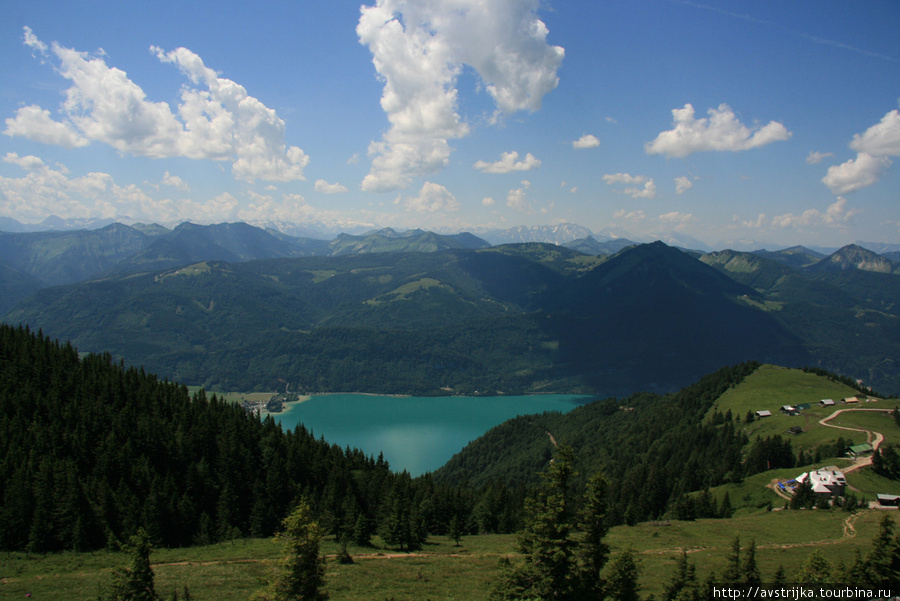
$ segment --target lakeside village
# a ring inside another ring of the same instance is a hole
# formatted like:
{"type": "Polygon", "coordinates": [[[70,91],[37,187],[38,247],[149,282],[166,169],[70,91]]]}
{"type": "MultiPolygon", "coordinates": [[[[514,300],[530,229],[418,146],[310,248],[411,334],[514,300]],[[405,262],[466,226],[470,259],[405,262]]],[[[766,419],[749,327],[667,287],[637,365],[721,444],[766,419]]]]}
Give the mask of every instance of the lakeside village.
{"type": "Polygon", "coordinates": [[[256,416],[261,416],[262,412],[271,413],[281,413],[284,409],[284,404],[290,402],[295,402],[300,400],[300,393],[295,393],[286,392],[272,395],[268,400],[260,401],[242,400],[240,404],[244,411],[256,416]]]}
{"type": "MultiPolygon", "coordinates": [[[[808,484],[814,498],[834,503],[835,499],[845,496],[848,485],[843,471],[836,466],[827,466],[814,471],[804,472],[795,478],[776,482],[777,489],[784,495],[794,495],[801,486],[808,484]]],[[[850,467],[847,471],[870,464],[872,455],[877,448],[868,442],[850,446],[846,455],[858,464],[850,467]]],[[[833,399],[822,399],[818,404],[824,408],[837,408],[839,404],[853,410],[861,403],[876,402],[877,398],[848,397],[836,403],[833,399]]],[[[900,495],[884,494],[877,494],[874,502],[870,503],[870,508],[893,509],[900,509],[900,495]]],[[[811,407],[810,403],[781,406],[780,413],[790,416],[797,415],[811,407]]],[[[770,410],[760,410],[755,412],[755,419],[764,419],[773,415],[770,410]]],[[[793,426],[786,433],[791,434],[800,434],[804,430],[799,426],[793,426]]]]}

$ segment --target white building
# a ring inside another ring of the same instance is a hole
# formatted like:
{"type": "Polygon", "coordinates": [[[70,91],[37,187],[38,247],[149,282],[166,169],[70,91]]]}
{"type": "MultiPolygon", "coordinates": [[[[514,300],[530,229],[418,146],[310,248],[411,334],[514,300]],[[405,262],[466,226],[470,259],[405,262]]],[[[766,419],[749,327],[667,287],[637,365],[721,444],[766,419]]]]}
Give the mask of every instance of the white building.
{"type": "Polygon", "coordinates": [[[796,479],[798,483],[802,483],[808,478],[812,487],[813,493],[818,496],[839,496],[844,494],[847,483],[845,478],[843,472],[834,467],[829,467],[803,474],[796,479]]]}

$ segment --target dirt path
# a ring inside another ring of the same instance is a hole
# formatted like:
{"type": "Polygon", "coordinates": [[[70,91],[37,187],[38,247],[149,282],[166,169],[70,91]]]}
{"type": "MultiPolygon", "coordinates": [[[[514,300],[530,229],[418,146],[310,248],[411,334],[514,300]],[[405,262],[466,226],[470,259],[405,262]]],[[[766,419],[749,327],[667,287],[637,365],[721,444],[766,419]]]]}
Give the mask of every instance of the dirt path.
{"type": "MultiPolygon", "coordinates": [[[[770,543],[757,545],[755,549],[784,549],[804,547],[816,547],[841,543],[856,537],[857,533],[854,524],[861,516],[866,514],[868,510],[855,512],[843,520],[841,537],[792,543],[770,543]]],[[[640,554],[651,555],[679,554],[684,550],[689,554],[704,551],[712,551],[729,550],[731,546],[697,546],[690,548],[674,547],[645,550],[640,554]]]]}
{"type": "MultiPolygon", "coordinates": [[[[855,428],[833,425],[828,422],[842,413],[850,411],[876,411],[886,413],[890,413],[891,410],[866,408],[849,408],[836,410],[829,416],[819,420],[819,423],[824,426],[850,431],[865,432],[867,436],[867,442],[872,444],[873,452],[877,450],[884,439],[883,434],[859,428],[855,428]]],[[[862,458],[858,458],[855,464],[843,470],[845,474],[871,464],[872,460],[872,454],[862,458]]]]}

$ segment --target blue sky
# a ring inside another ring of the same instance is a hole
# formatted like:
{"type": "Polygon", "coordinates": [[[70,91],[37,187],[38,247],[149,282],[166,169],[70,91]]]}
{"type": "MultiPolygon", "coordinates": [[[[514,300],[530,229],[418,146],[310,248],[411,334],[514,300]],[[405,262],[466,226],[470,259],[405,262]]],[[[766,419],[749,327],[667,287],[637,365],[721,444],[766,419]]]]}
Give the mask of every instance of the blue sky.
{"type": "Polygon", "coordinates": [[[858,240],[900,242],[900,38],[900,4],[894,1],[697,2],[673,0],[617,2],[429,0],[226,2],[155,3],[6,1],[0,13],[0,215],[34,223],[52,214],[65,218],[103,217],[150,222],[276,221],[459,231],[572,222],[602,233],[611,229],[647,238],[675,231],[718,247],[749,239],[770,247],[800,244],[835,247],[858,240]]]}

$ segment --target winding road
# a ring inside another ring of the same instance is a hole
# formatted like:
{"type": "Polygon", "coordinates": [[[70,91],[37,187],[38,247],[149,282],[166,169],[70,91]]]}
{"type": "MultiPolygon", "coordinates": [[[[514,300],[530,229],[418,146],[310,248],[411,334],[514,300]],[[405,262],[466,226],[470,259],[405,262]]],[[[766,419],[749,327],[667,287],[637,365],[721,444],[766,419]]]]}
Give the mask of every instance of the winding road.
{"type": "MultiPolygon", "coordinates": [[[[886,413],[890,413],[891,410],[866,408],[849,408],[836,410],[829,416],[819,420],[819,423],[824,426],[845,430],[863,432],[867,433],[867,442],[873,445],[873,453],[877,450],[884,439],[883,434],[859,428],[855,428],[833,425],[828,422],[842,413],[849,411],[874,411],[886,413]]],[[[845,474],[849,472],[871,464],[872,460],[872,454],[858,460],[851,466],[842,470],[845,474]]]]}
{"type": "MultiPolygon", "coordinates": [[[[892,411],[888,409],[860,408],[846,408],[836,410],[830,415],[818,421],[823,426],[851,431],[865,432],[867,436],[867,442],[873,445],[873,453],[877,450],[884,439],[884,435],[878,432],[858,428],[854,428],[834,425],[828,422],[844,412],[863,411],[873,411],[887,413],[892,411]]],[[[842,470],[845,474],[871,464],[872,460],[872,454],[859,459],[852,465],[842,470]]],[[[778,487],[778,479],[774,479],[767,486],[773,490],[779,496],[787,500],[792,499],[791,495],[785,492],[778,487]]]]}

